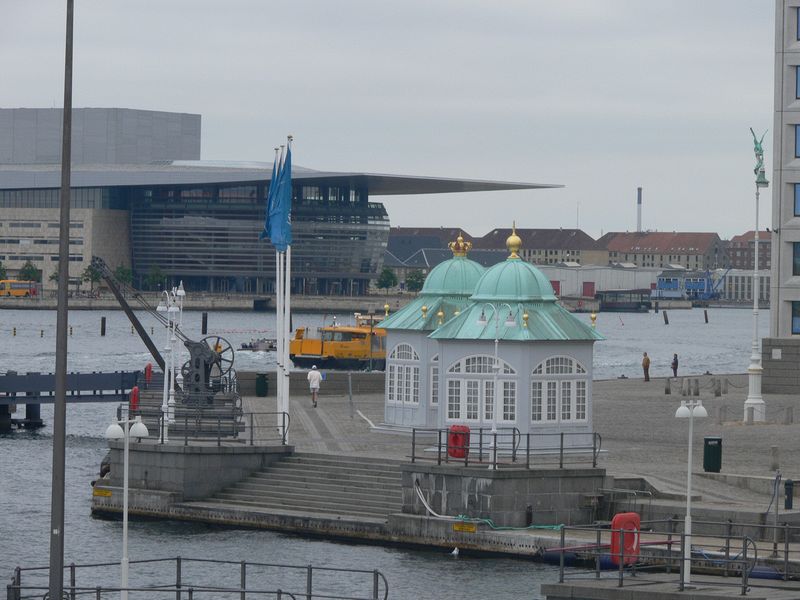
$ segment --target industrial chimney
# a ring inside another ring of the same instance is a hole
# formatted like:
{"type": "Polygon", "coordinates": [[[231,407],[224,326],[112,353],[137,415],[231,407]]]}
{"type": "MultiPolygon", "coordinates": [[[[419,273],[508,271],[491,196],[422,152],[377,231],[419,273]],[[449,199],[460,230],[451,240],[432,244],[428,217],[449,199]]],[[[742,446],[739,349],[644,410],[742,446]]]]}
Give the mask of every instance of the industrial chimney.
{"type": "Polygon", "coordinates": [[[637,220],[636,231],[641,233],[642,229],[642,187],[637,187],[637,220]]]}

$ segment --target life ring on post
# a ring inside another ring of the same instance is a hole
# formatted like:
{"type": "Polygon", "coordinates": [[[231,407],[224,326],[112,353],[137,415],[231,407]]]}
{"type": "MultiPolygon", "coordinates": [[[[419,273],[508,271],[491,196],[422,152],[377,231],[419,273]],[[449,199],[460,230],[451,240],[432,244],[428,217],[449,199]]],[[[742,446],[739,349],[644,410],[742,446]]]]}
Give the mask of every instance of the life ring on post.
{"type": "Polygon", "coordinates": [[[145,382],[149,385],[152,379],[153,366],[152,363],[148,362],[145,367],[144,372],[145,382]]]}
{"type": "Polygon", "coordinates": [[[139,406],[139,386],[135,386],[131,389],[130,396],[130,411],[134,411],[138,410],[139,406]]]}
{"type": "Polygon", "coordinates": [[[638,560],[640,549],[640,514],[633,512],[619,513],[614,516],[611,522],[611,545],[610,550],[612,563],[616,566],[619,566],[621,558],[625,565],[633,564],[638,560]]]}

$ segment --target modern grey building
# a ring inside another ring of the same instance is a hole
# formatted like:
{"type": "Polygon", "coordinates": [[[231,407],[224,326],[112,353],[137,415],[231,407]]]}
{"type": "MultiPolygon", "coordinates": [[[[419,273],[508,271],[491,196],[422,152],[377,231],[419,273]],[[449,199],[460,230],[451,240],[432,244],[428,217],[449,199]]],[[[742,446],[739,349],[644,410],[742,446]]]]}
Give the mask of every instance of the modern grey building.
{"type": "MultiPolygon", "coordinates": [[[[200,161],[200,115],[131,110],[90,108],[74,110],[72,190],[72,235],[70,245],[70,279],[76,282],[94,254],[103,258],[112,267],[124,265],[133,267],[135,283],[140,284],[152,273],[163,272],[167,285],[182,279],[191,289],[212,291],[271,292],[275,272],[273,246],[257,239],[263,224],[271,171],[270,163],[200,161]]],[[[293,166],[293,219],[292,286],[294,293],[363,295],[381,268],[389,230],[389,218],[383,204],[371,200],[376,196],[543,188],[550,185],[315,170],[293,166]]],[[[58,202],[61,111],[53,109],[0,109],[0,259],[12,275],[27,259],[42,270],[45,287],[58,262],[58,202]]]]}
{"type": "Polygon", "coordinates": [[[763,391],[793,393],[800,387],[800,290],[800,0],[776,0],[774,122],[774,153],[772,182],[772,254],[770,296],[770,336],[762,341],[763,391]]]}

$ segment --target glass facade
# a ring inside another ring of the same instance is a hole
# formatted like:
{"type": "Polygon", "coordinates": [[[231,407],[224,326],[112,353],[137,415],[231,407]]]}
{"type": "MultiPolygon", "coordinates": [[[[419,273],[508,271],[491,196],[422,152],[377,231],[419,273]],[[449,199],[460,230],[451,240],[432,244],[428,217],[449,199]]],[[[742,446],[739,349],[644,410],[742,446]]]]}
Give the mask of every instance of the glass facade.
{"type": "Polygon", "coordinates": [[[792,311],[792,315],[791,322],[792,334],[800,334],[800,302],[796,301],[791,301],[792,311]]]}
{"type": "MultiPolygon", "coordinates": [[[[182,280],[191,290],[221,292],[268,293],[274,291],[275,269],[275,248],[266,240],[258,240],[264,224],[268,183],[262,182],[75,188],[71,194],[71,208],[128,210],[130,217],[130,254],[135,286],[140,287],[154,268],[164,273],[168,286],[182,280]]],[[[389,220],[383,204],[369,202],[366,188],[354,188],[338,180],[334,183],[318,180],[314,186],[294,185],[293,192],[292,292],[305,294],[366,295],[371,280],[377,278],[388,238],[389,220]]],[[[0,190],[0,208],[29,208],[58,209],[59,189],[23,189],[19,190],[0,190]]],[[[32,243],[50,243],[49,239],[40,242],[45,230],[57,235],[58,221],[46,224],[20,221],[7,223],[6,235],[14,229],[14,237],[29,238],[32,243]],[[39,233],[27,230],[34,226],[39,233]]],[[[82,244],[83,240],[77,237],[70,244],[82,244]]]]}
{"type": "MultiPolygon", "coordinates": [[[[275,253],[272,245],[257,238],[263,228],[268,186],[262,183],[191,186],[157,186],[126,189],[131,218],[132,263],[136,280],[146,277],[155,266],[173,280],[181,279],[192,288],[218,292],[232,291],[251,293],[273,292],[275,276],[275,253]]],[[[292,292],[305,294],[366,295],[370,280],[376,278],[388,237],[388,216],[382,204],[369,202],[366,189],[350,189],[345,186],[316,186],[294,185],[293,192],[292,292]]]]}
{"type": "Polygon", "coordinates": [[[800,243],[795,242],[792,244],[793,248],[792,276],[800,276],[800,243]]]}

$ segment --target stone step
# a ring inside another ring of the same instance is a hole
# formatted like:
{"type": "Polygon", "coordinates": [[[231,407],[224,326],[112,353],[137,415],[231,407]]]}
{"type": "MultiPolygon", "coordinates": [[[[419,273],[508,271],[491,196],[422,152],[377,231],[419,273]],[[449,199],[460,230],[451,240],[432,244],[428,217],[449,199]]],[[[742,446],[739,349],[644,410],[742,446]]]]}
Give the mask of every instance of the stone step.
{"type": "Polygon", "coordinates": [[[367,497],[361,494],[341,493],[331,493],[323,495],[317,494],[314,490],[274,489],[268,492],[243,490],[236,488],[229,488],[219,493],[216,497],[247,499],[254,501],[294,500],[301,504],[310,503],[327,504],[334,503],[372,510],[398,510],[402,503],[399,498],[386,499],[382,498],[367,497]]]}
{"type": "Polygon", "coordinates": [[[396,466],[373,463],[368,464],[356,462],[335,462],[313,461],[298,461],[288,458],[283,460],[279,464],[288,468],[308,470],[324,470],[333,471],[350,470],[363,473],[395,475],[399,476],[402,472],[401,468],[396,466]]]}
{"type": "Polygon", "coordinates": [[[274,479],[285,477],[289,480],[300,481],[348,481],[365,485],[400,484],[400,476],[364,473],[349,471],[303,470],[275,466],[265,471],[255,473],[251,476],[266,479],[274,479]]]}
{"type": "Polygon", "coordinates": [[[251,482],[250,480],[246,480],[224,490],[231,493],[270,494],[277,490],[284,490],[289,489],[298,493],[313,493],[320,496],[323,492],[325,498],[342,497],[355,497],[364,498],[370,501],[374,500],[392,502],[401,502],[401,489],[365,488],[358,488],[345,485],[322,485],[317,482],[303,484],[298,482],[291,487],[286,487],[284,482],[268,485],[251,482]]]}
{"type": "Polygon", "coordinates": [[[333,462],[338,463],[355,463],[371,465],[382,465],[390,467],[400,467],[407,461],[389,459],[377,457],[369,457],[346,455],[334,455],[319,453],[296,453],[291,456],[284,459],[288,462],[305,461],[315,461],[329,463],[333,462]]]}
{"type": "Polygon", "coordinates": [[[312,478],[299,474],[288,473],[278,476],[269,472],[263,472],[252,475],[240,483],[246,482],[253,485],[270,486],[282,485],[287,486],[332,488],[330,489],[343,488],[365,490],[373,490],[378,489],[393,493],[401,494],[402,488],[399,480],[389,480],[380,482],[345,479],[330,479],[312,478]]]}
{"type": "Polygon", "coordinates": [[[219,494],[212,499],[213,502],[244,506],[250,506],[262,508],[271,508],[289,510],[301,510],[305,512],[354,516],[385,517],[400,510],[399,505],[391,509],[374,509],[361,505],[307,501],[301,504],[296,498],[282,499],[252,499],[236,497],[226,498],[224,494],[219,494]]]}

